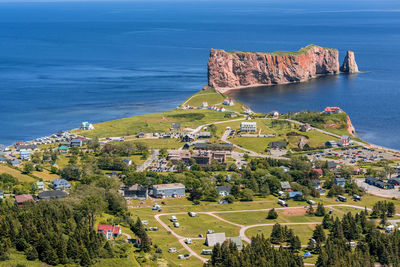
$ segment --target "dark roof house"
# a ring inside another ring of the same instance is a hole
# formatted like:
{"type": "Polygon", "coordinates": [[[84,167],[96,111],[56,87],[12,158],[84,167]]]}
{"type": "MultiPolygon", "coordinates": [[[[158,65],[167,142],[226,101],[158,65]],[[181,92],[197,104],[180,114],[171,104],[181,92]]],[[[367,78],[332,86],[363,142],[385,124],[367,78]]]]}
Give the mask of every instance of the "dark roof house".
{"type": "Polygon", "coordinates": [[[38,194],[38,199],[41,200],[59,199],[66,197],[68,195],[65,191],[59,190],[54,190],[50,191],[44,191],[38,194]]]}

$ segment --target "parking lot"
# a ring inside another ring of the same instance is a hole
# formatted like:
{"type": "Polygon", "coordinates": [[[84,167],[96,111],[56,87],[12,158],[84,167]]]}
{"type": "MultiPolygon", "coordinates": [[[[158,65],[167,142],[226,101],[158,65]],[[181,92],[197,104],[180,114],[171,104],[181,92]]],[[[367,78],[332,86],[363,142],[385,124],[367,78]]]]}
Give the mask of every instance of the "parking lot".
{"type": "Polygon", "coordinates": [[[395,188],[393,189],[382,189],[372,185],[365,183],[365,179],[363,178],[359,178],[361,179],[354,179],[359,187],[363,188],[366,192],[377,196],[385,197],[390,198],[394,197],[396,198],[400,198],[400,195],[399,186],[395,186],[395,188]]]}
{"type": "Polygon", "coordinates": [[[309,154],[308,157],[311,159],[321,159],[334,160],[341,164],[354,164],[358,161],[371,162],[375,162],[384,159],[394,159],[399,157],[395,155],[366,148],[347,148],[349,149],[342,150],[326,149],[322,152],[317,152],[309,154]]]}

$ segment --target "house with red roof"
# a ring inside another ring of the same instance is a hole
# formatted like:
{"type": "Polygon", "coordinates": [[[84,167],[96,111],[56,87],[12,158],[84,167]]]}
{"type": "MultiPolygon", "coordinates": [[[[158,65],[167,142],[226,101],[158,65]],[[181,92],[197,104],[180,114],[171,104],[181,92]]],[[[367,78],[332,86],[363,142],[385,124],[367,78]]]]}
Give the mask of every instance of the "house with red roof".
{"type": "Polygon", "coordinates": [[[108,239],[110,239],[112,237],[116,237],[120,235],[121,235],[122,232],[120,226],[110,225],[99,224],[98,227],[97,233],[101,233],[108,239]]]}
{"type": "Polygon", "coordinates": [[[327,107],[324,109],[324,113],[331,114],[335,114],[343,112],[341,108],[337,107],[327,107]]]}
{"type": "Polygon", "coordinates": [[[272,110],[269,114],[273,116],[274,117],[278,117],[280,115],[278,111],[274,110],[272,110]]]}
{"type": "Polygon", "coordinates": [[[320,177],[321,176],[323,175],[323,170],[319,168],[313,168],[312,170],[318,173],[320,177]]]}
{"type": "Polygon", "coordinates": [[[21,194],[23,195],[19,195],[15,196],[15,204],[19,206],[17,207],[21,207],[24,204],[28,202],[32,202],[33,204],[34,200],[32,196],[33,195],[27,194],[21,194]]]}

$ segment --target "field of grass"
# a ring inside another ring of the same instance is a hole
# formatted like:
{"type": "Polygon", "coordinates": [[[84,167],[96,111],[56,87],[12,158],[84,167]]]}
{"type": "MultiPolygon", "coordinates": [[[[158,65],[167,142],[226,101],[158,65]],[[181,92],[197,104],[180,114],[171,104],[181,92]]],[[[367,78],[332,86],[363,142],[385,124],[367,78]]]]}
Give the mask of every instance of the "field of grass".
{"type": "Polygon", "coordinates": [[[221,213],[215,213],[220,217],[234,223],[245,225],[263,224],[286,223],[309,222],[318,222],[322,221],[322,217],[308,216],[304,215],[296,216],[292,216],[287,214],[281,210],[277,210],[278,218],[273,220],[271,219],[266,219],[268,211],[255,211],[243,212],[221,213]]]}
{"type": "Polygon", "coordinates": [[[173,138],[175,139],[140,139],[136,140],[136,141],[147,144],[150,150],[151,149],[160,149],[164,148],[169,149],[176,149],[184,145],[185,144],[179,141],[181,140],[173,138]]]}
{"type": "MultiPolygon", "coordinates": [[[[299,236],[302,245],[306,245],[311,237],[316,225],[312,224],[308,225],[288,225],[288,228],[293,229],[294,233],[299,236]]],[[[272,231],[273,226],[259,226],[261,227],[256,227],[250,228],[245,232],[246,236],[250,238],[257,235],[264,234],[265,237],[269,237],[272,231]]]]}
{"type": "Polygon", "coordinates": [[[261,154],[265,153],[265,149],[267,149],[270,142],[279,141],[284,141],[286,140],[281,137],[236,137],[229,139],[229,141],[239,146],[250,150],[261,154]]]}
{"type": "Polygon", "coordinates": [[[5,164],[0,164],[0,173],[6,173],[11,175],[16,178],[19,182],[34,182],[37,180],[32,177],[24,174],[20,171],[12,168],[5,164]]]}
{"type": "Polygon", "coordinates": [[[182,105],[184,104],[188,106],[197,107],[201,107],[201,106],[203,102],[207,102],[209,105],[213,105],[222,103],[225,98],[226,97],[222,94],[216,91],[215,89],[211,88],[211,89],[198,92],[190,97],[185,101],[184,101],[182,105]]]}
{"type": "Polygon", "coordinates": [[[32,174],[39,178],[43,179],[45,181],[52,181],[57,178],[61,178],[60,177],[59,175],[50,173],[48,170],[44,169],[43,170],[42,172],[34,171],[32,174]]]}
{"type": "Polygon", "coordinates": [[[100,123],[94,125],[95,129],[90,131],[73,130],[72,132],[77,133],[90,138],[97,138],[119,136],[131,136],[141,131],[148,132],[169,132],[172,123],[180,122],[182,128],[195,128],[200,125],[218,121],[227,120],[224,116],[226,112],[221,112],[206,110],[172,110],[162,113],[155,113],[136,116],[119,119],[100,123]]]}
{"type": "Polygon", "coordinates": [[[213,216],[205,214],[200,214],[195,217],[191,217],[187,214],[182,215],[180,214],[176,216],[180,225],[180,228],[175,228],[170,220],[171,215],[165,216],[160,217],[162,221],[168,225],[170,225],[172,230],[179,235],[193,238],[198,237],[199,234],[203,234],[205,236],[208,230],[214,230],[216,233],[225,232],[226,236],[239,236],[239,228],[221,221],[213,216]]]}

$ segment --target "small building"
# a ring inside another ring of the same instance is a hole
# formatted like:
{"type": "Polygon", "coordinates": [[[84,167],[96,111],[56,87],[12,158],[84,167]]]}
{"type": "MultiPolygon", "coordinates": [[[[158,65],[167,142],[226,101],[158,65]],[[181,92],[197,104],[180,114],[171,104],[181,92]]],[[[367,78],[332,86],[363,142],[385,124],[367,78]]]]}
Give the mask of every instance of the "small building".
{"type": "Polygon", "coordinates": [[[33,203],[34,201],[33,197],[31,196],[33,195],[27,194],[21,194],[23,195],[19,195],[15,196],[15,204],[19,206],[20,207],[26,203],[31,202],[33,203]]]}
{"type": "Polygon", "coordinates": [[[380,188],[383,189],[393,189],[394,187],[394,185],[383,181],[377,181],[375,184],[375,186],[380,188]]]}
{"type": "Polygon", "coordinates": [[[3,190],[0,190],[0,199],[4,199],[4,194],[3,190]]]}
{"type": "Polygon", "coordinates": [[[312,129],[310,124],[306,123],[304,125],[303,123],[300,127],[300,131],[303,132],[307,132],[311,130],[312,129]]]}
{"type": "Polygon", "coordinates": [[[234,101],[230,98],[228,98],[228,97],[224,99],[223,104],[229,106],[233,106],[234,105],[234,101]]]}
{"type": "Polygon", "coordinates": [[[207,234],[205,244],[207,245],[205,246],[210,246],[212,247],[218,244],[222,245],[226,240],[226,238],[225,233],[209,233],[211,234],[207,234]]]}
{"type": "Polygon", "coordinates": [[[207,108],[209,106],[207,102],[202,102],[201,108],[202,107],[203,108],[207,108]]]}
{"type": "Polygon", "coordinates": [[[54,179],[53,182],[53,188],[56,190],[69,190],[71,187],[70,183],[66,180],[61,178],[59,179],[54,179]]]}
{"type": "Polygon", "coordinates": [[[345,147],[348,146],[353,145],[353,142],[349,136],[343,136],[337,141],[337,145],[341,147],[345,147]]]}
{"type": "Polygon", "coordinates": [[[75,138],[71,140],[70,145],[72,147],[81,147],[83,143],[82,140],[78,138],[75,138]]]}
{"type": "Polygon", "coordinates": [[[282,190],[284,191],[288,191],[291,190],[291,187],[289,182],[287,181],[283,181],[281,182],[280,182],[282,190]]]}
{"type": "Polygon", "coordinates": [[[241,122],[240,127],[240,131],[243,132],[256,132],[257,130],[257,123],[255,122],[241,122]]]}
{"type": "Polygon", "coordinates": [[[20,159],[23,160],[30,160],[31,156],[31,155],[30,151],[26,150],[21,150],[20,153],[20,159]]]}
{"type": "Polygon", "coordinates": [[[14,166],[15,167],[20,165],[22,163],[18,160],[14,159],[15,160],[11,160],[11,162],[10,162],[12,166],[14,166]]]}
{"type": "Polygon", "coordinates": [[[239,251],[243,250],[243,243],[240,237],[240,236],[236,237],[231,237],[229,238],[229,242],[235,243],[237,247],[237,248],[239,251]]]}
{"type": "Polygon", "coordinates": [[[68,146],[64,145],[62,145],[58,147],[58,151],[62,154],[64,154],[68,153],[68,146]]]}
{"type": "Polygon", "coordinates": [[[282,168],[285,173],[286,173],[290,171],[290,168],[285,166],[280,166],[281,170],[282,168]]]}
{"type": "Polygon", "coordinates": [[[338,165],[336,162],[332,161],[328,161],[327,164],[329,169],[332,171],[336,169],[338,165]]]}
{"type": "Polygon", "coordinates": [[[80,129],[85,130],[93,130],[95,129],[93,125],[91,123],[87,122],[82,122],[81,125],[80,129]]]}
{"type": "Polygon", "coordinates": [[[394,178],[390,178],[388,181],[388,183],[393,185],[396,186],[400,185],[400,177],[396,177],[394,178]]]}
{"type": "Polygon", "coordinates": [[[142,131],[141,131],[137,133],[136,136],[138,138],[144,138],[146,133],[142,131]]]}
{"type": "Polygon", "coordinates": [[[278,117],[280,115],[278,111],[274,110],[268,113],[270,114],[270,115],[274,117],[278,117]]]}
{"type": "Polygon", "coordinates": [[[181,123],[172,123],[171,126],[170,130],[173,131],[179,131],[181,128],[181,123]]]}
{"type": "Polygon", "coordinates": [[[131,166],[133,162],[132,161],[130,158],[126,158],[122,161],[128,166],[131,166]]]}
{"type": "Polygon", "coordinates": [[[323,113],[332,114],[337,114],[342,112],[341,108],[337,107],[327,107],[325,108],[323,113]]]}
{"type": "Polygon", "coordinates": [[[288,198],[291,199],[298,200],[302,200],[303,194],[301,191],[295,191],[291,192],[288,192],[288,198]]]}
{"type": "Polygon", "coordinates": [[[378,181],[382,181],[379,179],[371,176],[367,176],[365,179],[365,183],[366,183],[370,185],[375,185],[378,181]]]}
{"type": "Polygon", "coordinates": [[[181,142],[187,142],[185,143],[192,142],[194,141],[194,139],[191,135],[187,134],[186,134],[182,137],[181,142]]]}
{"type": "Polygon", "coordinates": [[[37,181],[36,184],[37,188],[39,191],[43,191],[45,189],[44,184],[44,182],[42,181],[37,181]]]}
{"type": "Polygon", "coordinates": [[[273,141],[275,142],[270,142],[268,145],[269,148],[274,149],[284,149],[286,148],[288,143],[283,141],[273,141]]]}
{"type": "Polygon", "coordinates": [[[118,237],[122,232],[120,227],[119,226],[111,225],[106,225],[100,224],[99,223],[97,232],[100,233],[101,233],[108,239],[109,239],[113,237],[118,237]]]}
{"type": "Polygon", "coordinates": [[[318,190],[322,189],[321,188],[321,181],[318,179],[312,179],[311,181],[313,188],[317,189],[318,190]]]}
{"type": "Polygon", "coordinates": [[[209,132],[201,132],[198,134],[198,138],[201,139],[206,139],[211,138],[211,133],[209,132]]]}
{"type": "Polygon", "coordinates": [[[4,164],[8,163],[8,159],[2,156],[0,156],[0,163],[4,163],[4,164]]]}
{"type": "Polygon", "coordinates": [[[226,185],[222,186],[217,186],[217,190],[219,195],[221,196],[225,196],[229,195],[231,191],[231,187],[226,185]]]}
{"type": "Polygon", "coordinates": [[[335,179],[334,177],[334,184],[340,186],[344,188],[346,183],[346,180],[345,179],[340,177],[336,177],[335,179]]]}
{"type": "Polygon", "coordinates": [[[153,185],[153,196],[156,197],[160,198],[165,197],[180,197],[185,196],[185,187],[183,184],[179,183],[173,183],[169,184],[161,184],[153,185]]]}
{"type": "Polygon", "coordinates": [[[123,192],[124,198],[129,199],[146,200],[148,197],[148,191],[146,187],[136,184],[135,185],[127,186],[123,188],[123,192]]]}
{"type": "Polygon", "coordinates": [[[66,197],[68,195],[65,191],[59,190],[52,190],[50,191],[44,191],[38,194],[38,198],[39,200],[43,200],[60,199],[66,197]]]}
{"type": "Polygon", "coordinates": [[[201,254],[204,255],[212,255],[212,251],[214,250],[211,249],[202,249],[201,254]]]}
{"type": "Polygon", "coordinates": [[[338,145],[336,141],[330,140],[332,141],[327,141],[325,144],[326,147],[337,147],[338,145]]]}

